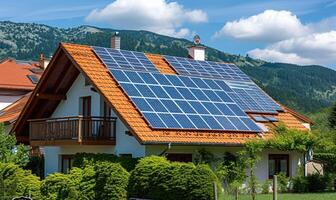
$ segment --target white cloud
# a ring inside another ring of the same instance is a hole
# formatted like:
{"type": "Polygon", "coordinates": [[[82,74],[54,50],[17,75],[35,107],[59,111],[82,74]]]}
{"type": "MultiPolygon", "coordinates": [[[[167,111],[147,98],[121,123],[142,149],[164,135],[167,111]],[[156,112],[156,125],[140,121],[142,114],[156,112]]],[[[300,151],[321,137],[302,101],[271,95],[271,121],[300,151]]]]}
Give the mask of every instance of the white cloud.
{"type": "Polygon", "coordinates": [[[270,61],[281,62],[293,63],[300,64],[323,64],[329,66],[335,66],[336,60],[336,31],[330,31],[328,32],[320,33],[316,33],[300,37],[293,38],[285,40],[269,45],[264,49],[255,49],[248,52],[251,57],[259,58],[270,61]]]}
{"type": "Polygon", "coordinates": [[[215,37],[231,36],[231,37],[239,39],[244,39],[270,42],[271,41],[277,41],[293,37],[301,36],[306,34],[310,32],[309,28],[302,24],[298,18],[290,12],[288,11],[265,10],[265,11],[259,14],[226,23],[219,31],[215,33],[215,37]]]}
{"type": "Polygon", "coordinates": [[[307,64],[311,64],[313,61],[310,59],[301,57],[295,53],[285,53],[272,49],[261,49],[257,48],[248,52],[249,56],[267,61],[274,62],[291,63],[296,64],[300,64],[304,65],[307,64]]]}
{"type": "Polygon", "coordinates": [[[309,64],[316,64],[330,66],[330,67],[335,66],[336,60],[336,17],[327,18],[318,22],[303,24],[298,17],[289,11],[267,10],[259,14],[226,23],[222,28],[222,29],[215,33],[215,37],[222,37],[227,36],[242,40],[264,42],[267,46],[264,48],[257,48],[249,51],[248,54],[252,57],[274,62],[279,62],[292,63],[304,65],[309,64]]]}
{"type": "Polygon", "coordinates": [[[111,3],[102,9],[94,9],[86,18],[87,21],[97,21],[109,23],[114,27],[124,29],[147,30],[166,35],[178,37],[183,37],[191,33],[187,28],[181,27],[186,23],[200,23],[207,22],[208,18],[206,13],[204,11],[196,9],[194,10],[186,9],[181,5],[176,2],[166,2],[166,0],[116,0],[111,3]]]}

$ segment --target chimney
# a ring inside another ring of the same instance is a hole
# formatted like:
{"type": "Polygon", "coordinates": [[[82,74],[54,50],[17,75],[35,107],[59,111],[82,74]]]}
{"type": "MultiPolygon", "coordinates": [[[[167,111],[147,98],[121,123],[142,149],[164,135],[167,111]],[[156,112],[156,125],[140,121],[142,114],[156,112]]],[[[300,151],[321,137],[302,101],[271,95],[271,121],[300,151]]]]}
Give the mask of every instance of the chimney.
{"type": "Polygon", "coordinates": [[[40,68],[45,69],[45,58],[44,54],[40,54],[39,64],[40,68]]]}
{"type": "Polygon", "coordinates": [[[201,41],[199,36],[197,35],[195,35],[193,41],[194,39],[194,45],[188,47],[188,53],[189,57],[195,60],[199,60],[204,61],[205,59],[205,47],[200,45],[200,43],[201,41]]]}
{"type": "Polygon", "coordinates": [[[120,39],[119,32],[115,32],[112,37],[111,40],[111,48],[115,49],[120,50],[120,39]]]}

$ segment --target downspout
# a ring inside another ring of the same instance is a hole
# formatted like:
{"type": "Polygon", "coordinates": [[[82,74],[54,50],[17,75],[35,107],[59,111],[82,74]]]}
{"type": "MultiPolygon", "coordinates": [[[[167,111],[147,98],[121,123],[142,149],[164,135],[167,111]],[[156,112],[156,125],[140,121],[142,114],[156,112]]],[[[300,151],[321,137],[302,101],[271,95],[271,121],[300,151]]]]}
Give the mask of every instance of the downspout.
{"type": "Polygon", "coordinates": [[[168,143],[168,145],[166,149],[165,148],[163,152],[159,154],[159,156],[163,156],[167,151],[171,149],[171,143],[168,143]]]}

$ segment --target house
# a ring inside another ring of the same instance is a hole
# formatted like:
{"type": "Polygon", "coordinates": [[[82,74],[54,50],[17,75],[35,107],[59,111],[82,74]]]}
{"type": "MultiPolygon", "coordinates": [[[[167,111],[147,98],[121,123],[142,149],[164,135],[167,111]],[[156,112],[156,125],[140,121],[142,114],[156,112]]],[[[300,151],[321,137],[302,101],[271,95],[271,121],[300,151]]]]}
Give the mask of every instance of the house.
{"type": "MultiPolygon", "coordinates": [[[[67,172],[72,164],[74,154],[79,152],[108,153],[123,156],[141,157],[151,155],[167,155],[168,159],[176,161],[192,161],[198,149],[205,149],[219,156],[228,151],[233,152],[239,151],[247,140],[255,138],[266,138],[272,136],[272,128],[281,122],[290,128],[309,131],[310,120],[280,105],[254,84],[249,77],[233,64],[204,61],[205,49],[196,45],[189,48],[189,54],[193,59],[120,50],[116,44],[114,49],[65,43],[61,43],[11,131],[22,141],[43,149],[45,160],[45,175],[55,172],[67,172]]],[[[296,152],[282,152],[274,150],[267,150],[262,153],[262,159],[258,164],[256,172],[258,179],[264,180],[281,171],[290,176],[295,175],[299,165],[303,164],[303,155],[296,152]]]]}
{"type": "Polygon", "coordinates": [[[42,55],[40,62],[28,61],[17,60],[10,58],[4,59],[0,61],[0,123],[3,123],[5,125],[6,133],[11,129],[13,124],[20,113],[31,92],[35,87],[44,70],[44,60],[42,55]]]}

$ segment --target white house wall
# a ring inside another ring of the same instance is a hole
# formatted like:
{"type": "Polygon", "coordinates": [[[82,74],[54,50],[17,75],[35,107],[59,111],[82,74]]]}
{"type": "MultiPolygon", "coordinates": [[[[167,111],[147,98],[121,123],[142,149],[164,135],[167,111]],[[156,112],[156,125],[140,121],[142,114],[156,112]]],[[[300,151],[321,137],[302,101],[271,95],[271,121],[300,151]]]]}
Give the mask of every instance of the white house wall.
{"type": "MultiPolygon", "coordinates": [[[[116,122],[116,145],[87,145],[55,146],[48,146],[42,147],[45,155],[45,175],[55,172],[60,171],[60,159],[61,155],[71,155],[82,152],[95,153],[106,153],[119,155],[122,154],[132,154],[133,157],[141,157],[145,156],[145,146],[141,145],[135,138],[135,137],[125,134],[128,130],[122,121],[118,118],[116,122]]],[[[62,100],[55,110],[51,117],[53,118],[55,117],[78,116],[80,113],[80,97],[91,96],[91,112],[92,116],[100,116],[103,111],[102,104],[103,106],[103,99],[98,92],[94,92],[91,85],[85,86],[85,80],[84,76],[80,74],[76,79],[73,84],[70,88],[66,95],[66,100],[62,100]]],[[[111,117],[117,117],[115,113],[112,111],[111,117]]]]}

